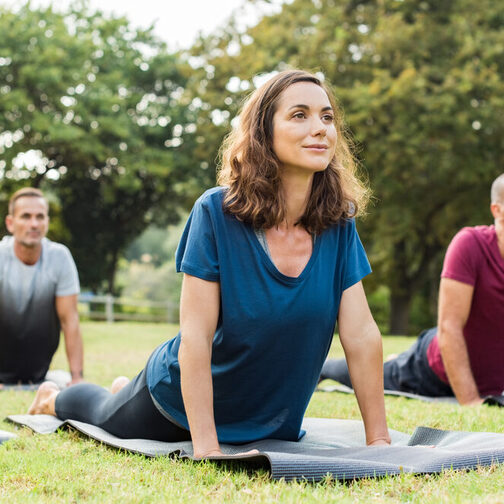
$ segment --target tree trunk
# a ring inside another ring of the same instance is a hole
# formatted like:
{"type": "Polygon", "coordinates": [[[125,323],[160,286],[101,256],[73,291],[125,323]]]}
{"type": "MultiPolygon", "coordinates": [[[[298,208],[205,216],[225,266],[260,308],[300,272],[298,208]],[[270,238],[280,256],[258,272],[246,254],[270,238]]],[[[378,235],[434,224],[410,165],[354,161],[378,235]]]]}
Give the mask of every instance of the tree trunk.
{"type": "Polygon", "coordinates": [[[391,293],[390,304],[389,331],[390,335],[408,335],[410,308],[412,296],[410,292],[404,292],[400,293],[391,293]]]}
{"type": "Polygon", "coordinates": [[[395,267],[395,278],[391,290],[390,304],[389,327],[389,334],[394,335],[407,335],[408,331],[411,299],[414,291],[411,280],[408,274],[408,267],[410,263],[405,240],[401,240],[394,244],[393,256],[395,267]]]}
{"type": "Polygon", "coordinates": [[[119,256],[119,250],[114,250],[112,254],[111,260],[109,265],[107,279],[108,289],[108,293],[112,295],[116,295],[115,288],[115,278],[117,267],[118,260],[119,256]]]}

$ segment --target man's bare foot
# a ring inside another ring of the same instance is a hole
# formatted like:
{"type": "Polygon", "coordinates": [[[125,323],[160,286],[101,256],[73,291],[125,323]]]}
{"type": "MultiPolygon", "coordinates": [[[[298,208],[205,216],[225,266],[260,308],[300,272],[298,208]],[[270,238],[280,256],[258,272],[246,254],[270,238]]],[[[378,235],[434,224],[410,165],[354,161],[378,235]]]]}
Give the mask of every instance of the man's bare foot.
{"type": "Polygon", "coordinates": [[[54,382],[46,381],[41,384],[37,391],[35,398],[28,411],[28,414],[46,414],[55,416],[55,399],[59,392],[59,387],[54,382]]]}
{"type": "Polygon", "coordinates": [[[111,394],[116,394],[130,382],[130,379],[124,376],[120,376],[116,378],[113,380],[110,390],[111,394]]]}

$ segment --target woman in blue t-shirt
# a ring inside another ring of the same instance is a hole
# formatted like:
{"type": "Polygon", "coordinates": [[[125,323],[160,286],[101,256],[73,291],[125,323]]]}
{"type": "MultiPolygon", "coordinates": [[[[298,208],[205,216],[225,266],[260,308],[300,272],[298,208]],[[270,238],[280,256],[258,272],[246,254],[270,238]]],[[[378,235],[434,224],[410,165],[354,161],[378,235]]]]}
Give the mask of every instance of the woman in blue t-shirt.
{"type": "Polygon", "coordinates": [[[184,273],[180,306],[180,333],[154,350],[144,370],[130,382],[123,378],[116,381],[111,392],[92,384],[77,385],[60,392],[49,381],[42,385],[29,412],[51,414],[95,424],[118,436],[175,441],[192,439],[194,457],[221,456],[220,443],[245,443],[266,438],[297,440],[302,436],[301,422],[332,340],[336,322],[364,422],[367,445],[390,444],[386,422],[383,393],[381,336],[370,312],[360,280],[371,271],[352,218],[365,207],[366,189],[355,176],[355,162],[346,139],[341,114],[329,89],[315,75],[291,69],[274,76],[251,95],[241,113],[239,125],[224,142],[218,187],[205,192],[194,205],[176,253],[177,270],[184,273]]]}

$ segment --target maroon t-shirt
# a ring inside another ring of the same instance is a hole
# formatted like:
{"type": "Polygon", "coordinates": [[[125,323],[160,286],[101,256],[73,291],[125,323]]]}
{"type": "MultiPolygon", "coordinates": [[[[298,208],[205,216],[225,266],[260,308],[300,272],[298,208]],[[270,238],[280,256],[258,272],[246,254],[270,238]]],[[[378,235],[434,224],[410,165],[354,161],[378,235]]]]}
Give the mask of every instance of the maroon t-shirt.
{"type": "MultiPolygon", "coordinates": [[[[453,239],[446,253],[441,277],[453,279],[473,286],[474,290],[469,317],[464,328],[464,334],[472,372],[481,396],[501,394],[504,389],[504,259],[500,254],[494,225],[463,228],[453,239]]],[[[428,363],[440,379],[448,383],[436,336],[432,341],[427,352],[428,363]]]]}

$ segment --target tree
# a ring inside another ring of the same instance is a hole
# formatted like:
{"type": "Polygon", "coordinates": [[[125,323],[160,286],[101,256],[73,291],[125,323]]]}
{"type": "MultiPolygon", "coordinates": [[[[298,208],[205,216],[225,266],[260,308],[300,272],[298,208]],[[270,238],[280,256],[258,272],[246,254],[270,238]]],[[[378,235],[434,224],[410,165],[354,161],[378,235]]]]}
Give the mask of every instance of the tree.
{"type": "Polygon", "coordinates": [[[41,186],[57,196],[63,220],[70,232],[69,244],[76,259],[83,284],[97,290],[105,279],[110,292],[114,292],[114,281],[118,258],[127,245],[151,223],[165,225],[178,220],[178,208],[187,201],[193,169],[188,159],[173,152],[182,144],[186,129],[190,129],[195,117],[184,101],[183,92],[189,68],[168,52],[164,43],[154,37],[151,30],[134,30],[125,18],[106,17],[99,11],[91,11],[84,2],[64,12],[56,12],[50,7],[33,10],[28,3],[16,12],[4,9],[0,13],[0,176],[6,192],[19,184],[41,186]]]}
{"type": "Polygon", "coordinates": [[[252,75],[280,70],[288,66],[307,68],[322,72],[333,84],[359,146],[359,158],[368,173],[376,204],[360,227],[375,273],[369,287],[388,286],[391,296],[390,333],[407,334],[411,303],[415,294],[433,292],[425,285],[437,279],[443,254],[452,236],[461,226],[489,222],[488,207],[490,182],[502,171],[504,156],[504,87],[503,83],[504,69],[504,12],[498,0],[296,0],[284,6],[279,14],[266,17],[243,33],[231,23],[222,33],[200,40],[193,49],[193,56],[198,56],[198,93],[207,110],[199,120],[203,126],[224,109],[227,127],[236,112],[236,107],[244,93],[253,87],[252,75]]]}

